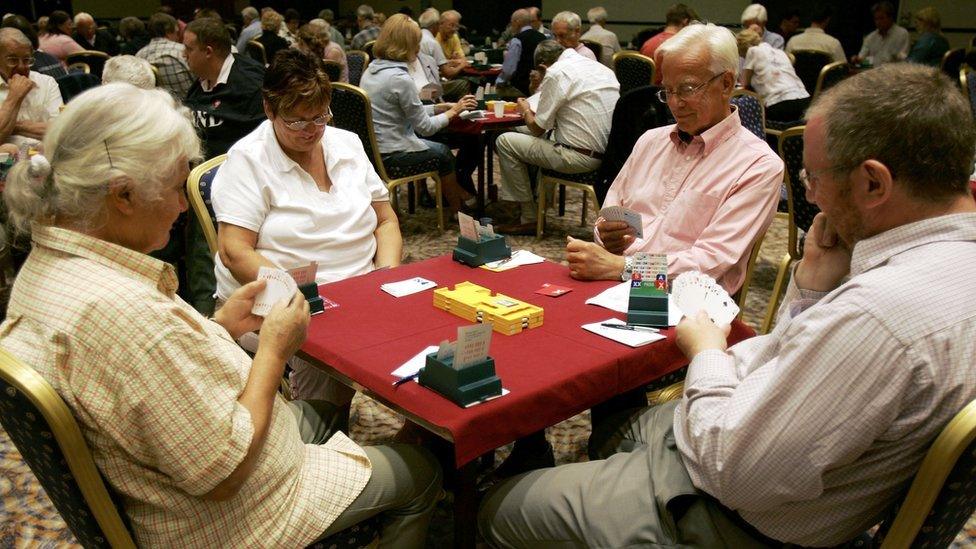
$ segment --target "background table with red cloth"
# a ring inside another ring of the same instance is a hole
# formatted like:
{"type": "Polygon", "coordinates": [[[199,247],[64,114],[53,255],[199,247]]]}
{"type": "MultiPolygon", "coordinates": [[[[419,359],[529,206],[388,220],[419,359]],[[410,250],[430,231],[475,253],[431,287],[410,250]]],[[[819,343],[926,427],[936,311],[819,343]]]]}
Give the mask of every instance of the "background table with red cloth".
{"type": "Polygon", "coordinates": [[[492,80],[500,74],[502,69],[501,67],[493,68],[479,69],[469,65],[462,68],[462,74],[469,76],[476,76],[485,79],[492,79],[492,80]]]}
{"type": "MultiPolygon", "coordinates": [[[[580,325],[625,315],[583,302],[615,283],[609,281],[585,282],[571,279],[567,267],[548,261],[499,273],[465,266],[445,256],[320,286],[320,294],[340,305],[312,318],[301,356],[324,364],[362,385],[382,401],[444,430],[454,442],[457,468],[495,448],[573,416],[613,396],[639,386],[688,364],[675,344],[673,328],[665,332],[669,338],[635,349],[586,331],[580,325]],[[391,372],[426,347],[456,337],[457,327],[472,324],[464,319],[434,307],[432,289],[399,299],[382,291],[379,285],[416,276],[431,279],[441,287],[468,281],[544,308],[544,325],[510,336],[493,333],[489,354],[495,359],[496,371],[509,395],[465,409],[413,381],[394,388],[391,372]],[[572,292],[553,299],[533,292],[547,282],[573,288],[572,292]]],[[[755,334],[742,322],[735,322],[729,340],[734,343],[755,334]]]]}
{"type": "Polygon", "coordinates": [[[506,129],[523,125],[524,121],[520,113],[513,113],[500,117],[495,117],[493,112],[488,112],[485,118],[474,120],[465,120],[460,117],[453,117],[445,131],[462,134],[476,135],[478,139],[478,150],[485,150],[486,154],[479,159],[477,174],[477,190],[478,212],[483,214],[488,193],[493,193],[493,164],[494,136],[506,129]],[[487,171],[485,164],[485,157],[487,157],[487,171]]]}

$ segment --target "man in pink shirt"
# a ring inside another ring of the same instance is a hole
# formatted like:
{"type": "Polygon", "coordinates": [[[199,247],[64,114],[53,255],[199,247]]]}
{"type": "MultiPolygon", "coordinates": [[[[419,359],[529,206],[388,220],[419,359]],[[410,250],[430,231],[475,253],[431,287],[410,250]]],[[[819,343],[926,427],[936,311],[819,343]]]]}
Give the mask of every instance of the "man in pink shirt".
{"type": "Polygon", "coordinates": [[[766,143],[744,128],[729,101],[738,72],[738,56],[732,34],[712,25],[689,25],[659,48],[664,88],[661,92],[676,120],[676,125],[653,129],[643,135],[611,186],[604,206],[621,205],[643,215],[643,239],[636,239],[634,230],[622,222],[597,219],[594,242],[570,239],[566,250],[572,277],[580,279],[616,279],[624,275],[629,279],[630,256],[636,252],[667,253],[671,275],[696,269],[713,277],[730,293],[736,292],[743,282],[749,253],[757,237],[768,227],[775,213],[784,164],[766,143]]]}

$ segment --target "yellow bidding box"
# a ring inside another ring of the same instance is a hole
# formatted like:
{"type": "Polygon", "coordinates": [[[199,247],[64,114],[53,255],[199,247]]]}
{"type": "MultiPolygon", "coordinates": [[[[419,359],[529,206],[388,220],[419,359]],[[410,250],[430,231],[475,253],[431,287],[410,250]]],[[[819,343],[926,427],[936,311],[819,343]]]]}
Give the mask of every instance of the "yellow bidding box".
{"type": "Polygon", "coordinates": [[[438,308],[470,321],[480,323],[489,322],[493,323],[493,330],[504,335],[513,335],[527,329],[538,327],[543,324],[543,308],[500,294],[496,294],[489,289],[466,281],[456,284],[453,289],[447,287],[434,290],[433,305],[438,308]]]}

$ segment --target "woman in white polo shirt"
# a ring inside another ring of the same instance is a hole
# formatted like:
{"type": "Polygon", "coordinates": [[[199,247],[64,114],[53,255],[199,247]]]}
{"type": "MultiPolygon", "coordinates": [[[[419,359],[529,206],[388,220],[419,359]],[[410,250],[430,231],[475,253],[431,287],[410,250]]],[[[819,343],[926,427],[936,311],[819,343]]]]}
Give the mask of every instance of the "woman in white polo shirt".
{"type": "Polygon", "coordinates": [[[764,99],[766,119],[785,122],[802,120],[805,112],[810,103],[810,96],[795,71],[786,53],[761,41],[761,35],[753,29],[744,29],[736,35],[740,56],[745,58],[741,79],[744,86],[757,92],[764,99]]]}
{"type": "MultiPolygon", "coordinates": [[[[324,283],[364,274],[377,268],[399,266],[403,246],[397,218],[389,202],[388,191],[370,163],[356,134],[329,126],[331,87],[321,58],[293,49],[281,53],[267,70],[262,91],[268,120],[235,144],[214,179],[211,197],[218,224],[218,252],[215,262],[218,300],[224,300],[239,286],[255,279],[260,266],[290,269],[317,262],[316,282],[324,283]]],[[[292,387],[297,393],[296,398],[323,398],[341,405],[353,396],[351,390],[341,390],[323,374],[299,360],[293,359],[292,387]]]]}

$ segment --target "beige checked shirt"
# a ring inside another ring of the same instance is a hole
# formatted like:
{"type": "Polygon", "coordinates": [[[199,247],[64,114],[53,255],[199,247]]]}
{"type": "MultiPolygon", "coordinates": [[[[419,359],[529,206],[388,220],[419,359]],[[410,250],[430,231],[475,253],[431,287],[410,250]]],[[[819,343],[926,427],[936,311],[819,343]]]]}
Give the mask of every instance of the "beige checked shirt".
{"type": "Polygon", "coordinates": [[[805,546],[829,546],[848,541],[877,523],[914,475],[932,441],[955,414],[976,397],[976,371],[972,368],[976,349],[976,214],[957,214],[934,218],[895,228],[858,243],[854,249],[849,280],[828,294],[798,290],[793,283],[774,332],[733,346],[728,352],[706,351],[696,356],[689,367],[683,400],[675,412],[674,429],[677,445],[695,486],[722,501],[768,537],[805,546]]]}
{"type": "Polygon", "coordinates": [[[96,464],[113,488],[121,494],[140,547],[301,547],[316,539],[359,494],[370,477],[370,465],[363,450],[339,432],[324,446],[302,444],[294,416],[280,398],[275,402],[271,426],[258,463],[235,497],[222,503],[200,499],[235,469],[247,452],[253,432],[250,414],[237,400],[248,378],[251,360],[219,325],[206,319],[175,295],[177,280],[171,266],[146,255],[68,230],[34,225],[32,251],[14,285],[7,319],[0,327],[0,344],[47,379],[72,409],[93,452],[96,464]]]}

